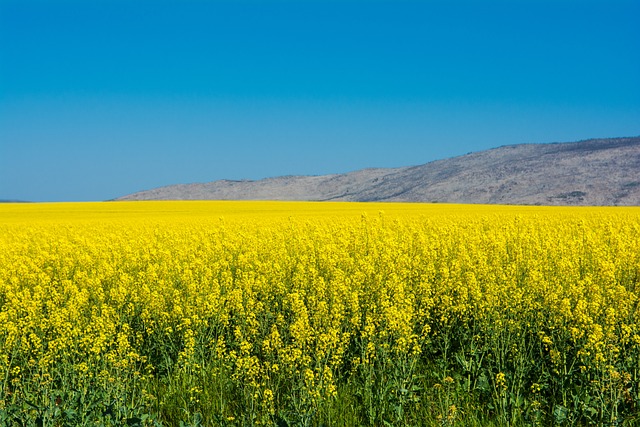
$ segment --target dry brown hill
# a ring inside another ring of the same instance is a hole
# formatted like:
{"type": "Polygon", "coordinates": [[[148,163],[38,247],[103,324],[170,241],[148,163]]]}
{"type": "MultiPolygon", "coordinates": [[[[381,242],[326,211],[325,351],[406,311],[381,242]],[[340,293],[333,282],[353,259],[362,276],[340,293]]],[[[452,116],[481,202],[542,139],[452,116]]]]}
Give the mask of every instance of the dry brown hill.
{"type": "Polygon", "coordinates": [[[318,176],[286,176],[256,180],[233,181],[225,180],[203,183],[173,185],[127,195],[116,200],[298,200],[389,201],[469,203],[568,205],[640,205],[640,137],[594,139],[569,143],[531,144],[510,145],[410,167],[387,169],[365,169],[349,173],[318,176]]]}

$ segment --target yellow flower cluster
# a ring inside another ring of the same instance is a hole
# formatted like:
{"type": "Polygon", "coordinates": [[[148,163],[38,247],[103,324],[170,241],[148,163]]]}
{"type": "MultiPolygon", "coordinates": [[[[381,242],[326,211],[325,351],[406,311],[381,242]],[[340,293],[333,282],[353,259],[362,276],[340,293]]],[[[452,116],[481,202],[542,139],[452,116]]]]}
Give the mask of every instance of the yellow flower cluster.
{"type": "MultiPolygon", "coordinates": [[[[504,394],[516,387],[539,396],[542,383],[580,373],[603,396],[621,395],[607,411],[618,411],[631,376],[638,375],[640,340],[638,289],[640,278],[640,208],[562,208],[397,204],[237,202],[173,202],[113,203],[0,205],[0,398],[8,403],[28,380],[45,384],[71,372],[101,384],[126,381],[148,381],[170,371],[197,372],[214,363],[244,390],[244,404],[269,417],[282,407],[294,407],[298,414],[312,414],[322,402],[335,398],[341,384],[373,367],[393,366],[403,382],[434,357],[452,361],[456,355],[487,355],[475,368],[471,361],[449,366],[470,378],[486,374],[504,394]]],[[[189,387],[189,399],[197,404],[203,385],[189,387]]],[[[453,419],[460,411],[452,404],[443,416],[453,419]]]]}

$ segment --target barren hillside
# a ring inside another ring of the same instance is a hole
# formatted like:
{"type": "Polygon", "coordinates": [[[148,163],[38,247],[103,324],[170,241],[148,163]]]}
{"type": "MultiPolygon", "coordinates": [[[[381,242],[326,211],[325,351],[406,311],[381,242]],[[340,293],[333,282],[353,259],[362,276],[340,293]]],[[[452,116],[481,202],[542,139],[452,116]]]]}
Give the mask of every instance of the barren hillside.
{"type": "Polygon", "coordinates": [[[390,169],[365,169],[349,173],[318,176],[284,176],[252,181],[236,181],[222,180],[206,183],[180,184],[143,191],[122,197],[117,200],[301,200],[392,201],[508,204],[577,205],[640,205],[640,137],[595,139],[569,143],[511,145],[414,166],[390,169]]]}

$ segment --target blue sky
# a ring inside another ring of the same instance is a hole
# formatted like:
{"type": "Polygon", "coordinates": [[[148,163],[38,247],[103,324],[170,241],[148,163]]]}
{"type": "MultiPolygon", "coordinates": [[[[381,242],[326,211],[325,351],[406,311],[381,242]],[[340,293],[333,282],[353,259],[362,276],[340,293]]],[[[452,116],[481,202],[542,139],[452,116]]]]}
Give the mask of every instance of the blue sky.
{"type": "Polygon", "coordinates": [[[257,179],[275,175],[340,173],[367,167],[390,167],[412,165],[507,144],[582,140],[590,137],[640,136],[640,3],[636,0],[390,1],[152,0],[0,0],[0,198],[44,201],[101,200],[164,185],[222,179],[257,179]]]}

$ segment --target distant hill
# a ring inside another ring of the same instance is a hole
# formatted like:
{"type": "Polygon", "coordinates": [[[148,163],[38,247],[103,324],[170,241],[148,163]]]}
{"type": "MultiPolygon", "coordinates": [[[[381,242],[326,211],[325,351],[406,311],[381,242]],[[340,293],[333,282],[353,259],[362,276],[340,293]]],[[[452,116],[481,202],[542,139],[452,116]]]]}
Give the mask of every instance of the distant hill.
{"type": "Polygon", "coordinates": [[[202,183],[173,185],[140,192],[118,198],[118,200],[288,200],[347,201],[380,201],[560,205],[640,205],[640,137],[597,139],[566,143],[532,144],[510,145],[410,167],[367,169],[347,173],[317,176],[285,176],[255,180],[230,181],[224,180],[202,183]]]}

